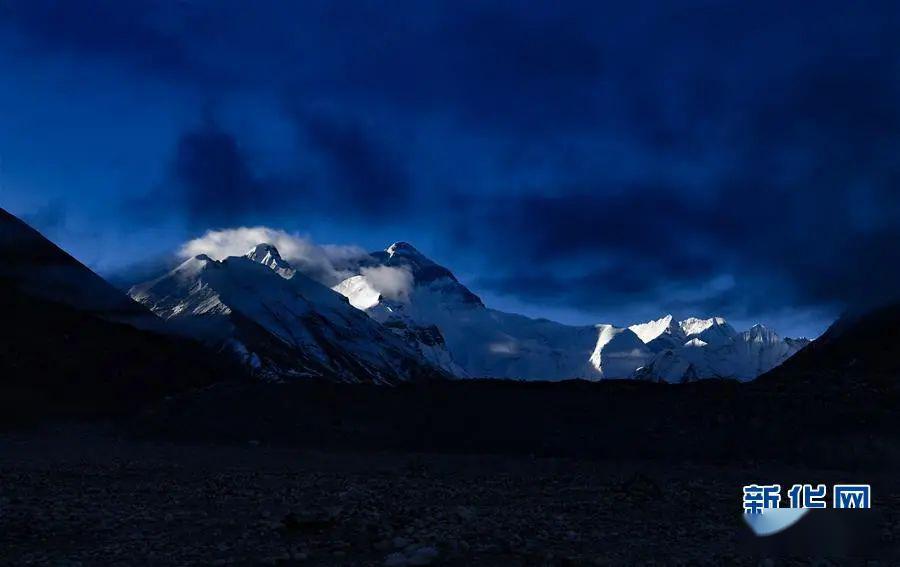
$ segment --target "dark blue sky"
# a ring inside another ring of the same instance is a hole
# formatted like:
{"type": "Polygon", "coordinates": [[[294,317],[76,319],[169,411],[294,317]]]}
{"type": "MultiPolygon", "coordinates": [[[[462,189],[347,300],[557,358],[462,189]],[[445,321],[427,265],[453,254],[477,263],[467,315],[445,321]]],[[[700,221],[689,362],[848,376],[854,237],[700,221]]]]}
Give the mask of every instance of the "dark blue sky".
{"type": "Polygon", "coordinates": [[[446,265],[492,305],[574,322],[627,323],[663,314],[723,315],[741,325],[762,319],[786,334],[815,334],[845,305],[886,299],[900,290],[900,13],[892,2],[470,2],[75,1],[0,1],[0,202],[100,272],[110,274],[135,261],[157,258],[210,228],[264,225],[308,234],[318,242],[356,244],[373,250],[406,239],[446,265]]]}

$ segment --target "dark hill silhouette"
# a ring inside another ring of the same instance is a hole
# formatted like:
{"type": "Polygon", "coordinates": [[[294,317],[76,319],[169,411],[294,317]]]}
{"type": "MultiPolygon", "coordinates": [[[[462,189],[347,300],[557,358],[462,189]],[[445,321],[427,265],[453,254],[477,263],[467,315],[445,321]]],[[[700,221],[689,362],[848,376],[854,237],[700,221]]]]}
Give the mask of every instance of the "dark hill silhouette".
{"type": "Polygon", "coordinates": [[[13,215],[0,208],[0,311],[3,317],[0,326],[0,421],[32,420],[51,414],[73,414],[85,416],[130,412],[146,402],[238,375],[229,363],[193,342],[164,335],[152,329],[162,329],[162,325],[154,316],[13,215]]]}
{"type": "Polygon", "coordinates": [[[758,379],[760,385],[776,385],[793,388],[852,388],[861,386],[896,391],[900,370],[900,355],[896,346],[900,343],[900,303],[857,314],[847,314],[837,321],[819,338],[781,365],[758,379]]]}

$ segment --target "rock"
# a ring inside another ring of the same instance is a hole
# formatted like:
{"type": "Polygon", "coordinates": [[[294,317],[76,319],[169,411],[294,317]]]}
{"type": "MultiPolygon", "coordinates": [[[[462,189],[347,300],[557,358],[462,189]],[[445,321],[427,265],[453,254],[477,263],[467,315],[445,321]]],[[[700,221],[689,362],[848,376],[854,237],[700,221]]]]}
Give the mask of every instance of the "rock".
{"type": "Polygon", "coordinates": [[[315,511],[290,512],[283,517],[281,521],[282,528],[286,531],[291,532],[302,532],[307,533],[316,532],[320,532],[332,527],[336,522],[339,511],[331,510],[324,511],[314,510],[315,511]]]}
{"type": "Polygon", "coordinates": [[[658,500],[663,494],[661,489],[656,481],[641,473],[637,473],[622,483],[621,489],[625,494],[634,499],[641,500],[658,500]]]}
{"type": "Polygon", "coordinates": [[[384,563],[385,567],[423,566],[431,564],[439,555],[437,548],[430,546],[420,546],[411,549],[405,552],[395,552],[388,555],[385,559],[384,563]]]}
{"type": "Polygon", "coordinates": [[[393,546],[398,549],[402,549],[407,547],[407,546],[411,545],[412,541],[408,538],[402,536],[398,536],[393,539],[393,546]]]}
{"type": "Polygon", "coordinates": [[[385,559],[383,563],[385,567],[404,567],[410,565],[410,564],[407,558],[403,553],[399,552],[395,552],[388,555],[385,559]]]}
{"type": "Polygon", "coordinates": [[[408,557],[408,565],[419,566],[431,564],[439,555],[437,548],[430,546],[423,546],[414,550],[408,557]]]}
{"type": "Polygon", "coordinates": [[[463,522],[468,523],[474,521],[477,515],[475,509],[471,507],[463,506],[458,506],[455,511],[457,518],[463,522]]]}

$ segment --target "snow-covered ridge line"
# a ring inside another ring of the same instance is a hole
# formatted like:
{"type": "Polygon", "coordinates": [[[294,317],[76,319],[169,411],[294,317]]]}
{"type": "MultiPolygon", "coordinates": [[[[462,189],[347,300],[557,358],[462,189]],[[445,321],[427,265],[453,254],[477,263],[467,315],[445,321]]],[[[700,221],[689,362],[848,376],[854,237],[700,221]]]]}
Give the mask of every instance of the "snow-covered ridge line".
{"type": "Polygon", "coordinates": [[[639,377],[644,379],[676,381],[710,377],[727,377],[749,380],[781,363],[809,341],[784,340],[761,325],[739,334],[723,317],[674,319],[672,315],[625,328],[603,325],[576,327],[489,309],[448,270],[429,259],[407,242],[397,242],[382,252],[372,253],[365,266],[402,266],[409,270],[414,279],[411,293],[401,301],[385,299],[362,269],[333,288],[348,298],[351,304],[382,323],[401,327],[434,326],[444,335],[451,358],[470,376],[525,379],[558,380],[572,378],[599,379],[639,377]]]}
{"type": "Polygon", "coordinates": [[[217,261],[203,255],[191,258],[160,278],[134,287],[129,292],[131,297],[174,325],[182,332],[225,350],[242,359],[253,372],[262,378],[280,380],[299,377],[317,377],[339,381],[387,384],[449,376],[447,372],[432,364],[405,341],[349,304],[346,298],[295,270],[271,244],[260,243],[244,256],[233,256],[217,261]]]}
{"type": "Polygon", "coordinates": [[[739,333],[723,317],[675,319],[672,315],[622,328],[607,324],[575,326],[490,309],[449,271],[408,243],[399,241],[380,251],[352,257],[340,268],[347,277],[329,289],[283,258],[274,245],[260,241],[242,256],[215,261],[203,255],[190,259],[165,276],[132,289],[130,295],[162,317],[178,321],[192,335],[221,342],[261,373],[277,377],[335,375],[339,380],[393,383],[411,379],[429,369],[446,376],[505,378],[535,380],[640,378],[676,382],[701,378],[724,377],[748,380],[774,367],[805,345],[804,341],[784,340],[761,325],[739,333]]]}

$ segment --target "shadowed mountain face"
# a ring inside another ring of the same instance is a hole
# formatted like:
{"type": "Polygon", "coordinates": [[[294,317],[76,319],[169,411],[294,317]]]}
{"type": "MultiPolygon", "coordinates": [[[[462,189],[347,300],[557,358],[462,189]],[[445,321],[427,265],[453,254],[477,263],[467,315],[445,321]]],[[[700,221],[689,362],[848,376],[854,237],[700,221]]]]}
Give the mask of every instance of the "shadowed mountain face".
{"type": "Polygon", "coordinates": [[[215,356],[195,343],[162,335],[146,328],[162,328],[155,317],[18,219],[0,209],[0,313],[4,314],[0,334],[0,420],[12,421],[38,417],[47,413],[65,413],[86,414],[128,411],[147,401],[236,375],[227,361],[215,356]]]}
{"type": "Polygon", "coordinates": [[[153,327],[157,325],[154,317],[145,309],[19,219],[0,208],[0,279],[7,288],[11,288],[32,297],[70,306],[82,312],[95,314],[110,320],[125,321],[135,324],[153,327]]]}
{"type": "Polygon", "coordinates": [[[900,356],[897,351],[897,345],[900,340],[900,304],[894,304],[859,314],[848,314],[837,321],[823,335],[779,367],[761,377],[763,383],[780,382],[793,385],[806,384],[834,387],[850,384],[864,384],[894,387],[900,377],[900,356]]]}

